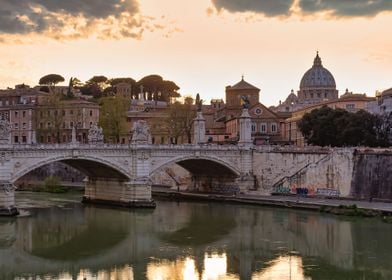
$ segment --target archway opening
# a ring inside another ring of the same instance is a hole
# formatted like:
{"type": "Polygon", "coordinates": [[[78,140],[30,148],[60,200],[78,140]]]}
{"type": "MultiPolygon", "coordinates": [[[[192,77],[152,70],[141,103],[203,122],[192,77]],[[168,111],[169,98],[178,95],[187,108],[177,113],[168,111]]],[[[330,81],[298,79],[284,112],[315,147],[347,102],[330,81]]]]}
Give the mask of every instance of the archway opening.
{"type": "MultiPolygon", "coordinates": [[[[239,176],[239,172],[235,169],[226,163],[206,158],[186,158],[184,159],[178,159],[164,165],[157,172],[153,172],[152,177],[153,178],[159,177],[163,181],[165,177],[168,178],[170,183],[166,185],[178,191],[204,192],[209,193],[239,193],[239,187],[237,183],[237,179],[239,176]],[[160,175],[156,176],[158,172],[160,175]]],[[[155,182],[156,185],[160,185],[160,182],[155,182]]]]}
{"type": "Polygon", "coordinates": [[[25,173],[17,177],[14,182],[19,188],[27,190],[32,190],[36,189],[39,190],[48,178],[56,178],[55,183],[68,188],[84,188],[84,180],[87,176],[90,179],[98,178],[107,179],[113,179],[121,182],[128,181],[129,177],[124,172],[106,164],[96,161],[88,159],[62,159],[48,163],[44,163],[36,168],[30,170],[26,170],[25,173]]]}

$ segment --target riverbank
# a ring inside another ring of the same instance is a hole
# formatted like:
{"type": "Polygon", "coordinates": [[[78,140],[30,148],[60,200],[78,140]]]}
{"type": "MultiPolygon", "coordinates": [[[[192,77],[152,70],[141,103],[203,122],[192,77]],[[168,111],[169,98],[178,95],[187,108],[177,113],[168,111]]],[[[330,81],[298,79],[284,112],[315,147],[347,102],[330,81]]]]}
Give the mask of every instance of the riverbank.
{"type": "Polygon", "coordinates": [[[182,191],[178,192],[173,190],[163,188],[155,189],[153,188],[152,192],[154,197],[160,198],[188,200],[209,201],[231,203],[256,205],[274,207],[281,207],[316,211],[338,215],[373,217],[378,216],[387,217],[389,223],[389,216],[392,216],[392,203],[380,202],[372,202],[360,200],[326,198],[314,197],[290,196],[272,196],[250,195],[241,194],[235,195],[218,194],[198,193],[182,191]]]}

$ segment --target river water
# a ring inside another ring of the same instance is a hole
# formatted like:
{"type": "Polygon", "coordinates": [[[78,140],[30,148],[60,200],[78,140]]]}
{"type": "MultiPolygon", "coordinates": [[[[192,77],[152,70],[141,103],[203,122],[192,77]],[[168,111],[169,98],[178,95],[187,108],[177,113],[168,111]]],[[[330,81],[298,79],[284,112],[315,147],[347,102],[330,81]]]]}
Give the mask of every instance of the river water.
{"type": "Polygon", "coordinates": [[[392,279],[392,225],[383,223],[378,218],[349,218],[296,210],[210,203],[158,201],[156,210],[137,209],[129,210],[80,205],[81,195],[53,195],[38,193],[17,193],[17,205],[22,209],[20,217],[9,219],[0,219],[0,279],[97,279],[101,280],[144,279],[158,280],[169,279],[280,279],[392,279]]]}

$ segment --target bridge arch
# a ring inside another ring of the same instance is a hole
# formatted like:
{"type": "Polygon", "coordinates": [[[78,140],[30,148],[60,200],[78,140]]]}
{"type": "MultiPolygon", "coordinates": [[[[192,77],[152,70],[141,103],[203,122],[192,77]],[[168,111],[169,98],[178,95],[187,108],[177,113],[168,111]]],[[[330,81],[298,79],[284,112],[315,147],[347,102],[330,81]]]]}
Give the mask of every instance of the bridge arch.
{"type": "Polygon", "coordinates": [[[94,178],[114,178],[119,179],[125,181],[130,179],[130,172],[125,168],[105,159],[100,157],[96,157],[88,155],[78,155],[78,157],[70,156],[56,156],[48,158],[44,158],[26,166],[22,165],[21,169],[13,173],[12,177],[11,182],[14,183],[19,179],[30,172],[36,169],[51,163],[56,162],[61,162],[65,163],[78,170],[87,176],[94,178]]]}
{"type": "Polygon", "coordinates": [[[163,168],[172,164],[176,164],[182,167],[194,175],[199,175],[215,177],[219,174],[220,175],[224,175],[235,178],[240,176],[240,170],[231,163],[228,162],[213,156],[200,156],[188,155],[186,156],[181,156],[172,158],[156,165],[158,166],[153,166],[150,172],[150,176],[156,172],[163,169],[163,168]]]}

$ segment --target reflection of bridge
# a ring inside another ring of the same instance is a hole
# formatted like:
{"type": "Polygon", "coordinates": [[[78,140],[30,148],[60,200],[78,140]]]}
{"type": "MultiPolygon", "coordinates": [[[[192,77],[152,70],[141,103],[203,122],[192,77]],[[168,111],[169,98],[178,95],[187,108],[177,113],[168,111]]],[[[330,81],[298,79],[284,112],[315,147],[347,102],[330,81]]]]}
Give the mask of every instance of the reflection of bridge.
{"type": "Polygon", "coordinates": [[[76,142],[62,145],[11,145],[4,143],[4,139],[0,139],[0,214],[17,214],[14,204],[14,196],[13,183],[27,173],[37,168],[53,162],[61,161],[83,172],[87,176],[84,200],[94,202],[109,202],[129,206],[154,206],[151,196],[151,190],[149,180],[151,175],[168,165],[176,163],[192,173],[195,185],[201,188],[208,188],[215,185],[239,186],[239,188],[245,189],[253,186],[252,167],[252,155],[250,137],[251,133],[250,118],[246,111],[245,117],[241,121],[242,132],[239,146],[228,146],[206,145],[199,139],[204,139],[204,120],[200,114],[195,120],[195,145],[149,145],[147,138],[143,139],[144,135],[137,135],[131,145],[115,145],[101,144],[81,145],[76,142]]]}
{"type": "MultiPolygon", "coordinates": [[[[355,279],[354,275],[358,276],[358,270],[368,271],[370,276],[374,276],[381,272],[390,277],[390,245],[387,227],[369,227],[360,223],[341,220],[328,216],[321,216],[317,213],[291,212],[285,210],[257,209],[253,207],[216,205],[200,203],[183,203],[162,202],[158,211],[117,211],[109,209],[75,207],[66,211],[56,208],[40,210],[33,218],[11,220],[6,224],[0,224],[0,233],[8,232],[8,236],[0,235],[0,279],[12,279],[29,273],[38,276],[57,275],[65,271],[75,276],[84,269],[96,273],[100,271],[111,271],[115,267],[132,266],[134,279],[144,279],[150,265],[166,260],[173,264],[178,260],[189,256],[194,259],[196,268],[199,273],[206,269],[204,261],[206,252],[225,253],[230,271],[241,279],[250,279],[254,272],[265,268],[270,261],[293,250],[304,259],[304,264],[314,265],[314,257],[335,271],[345,271],[346,278],[340,278],[336,275],[330,279],[355,279]],[[385,259],[382,263],[370,260],[364,261],[363,252],[372,257],[378,252],[385,254],[385,259]],[[376,235],[379,241],[386,248],[381,251],[371,242],[372,234],[376,235]],[[174,219],[166,219],[173,213],[182,213],[174,219]],[[2,239],[15,241],[2,243],[2,239]]],[[[318,269],[309,268],[307,273],[319,279],[318,269]]],[[[174,266],[167,265],[174,272],[174,266]]]]}

